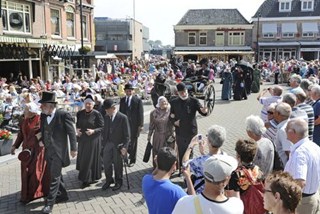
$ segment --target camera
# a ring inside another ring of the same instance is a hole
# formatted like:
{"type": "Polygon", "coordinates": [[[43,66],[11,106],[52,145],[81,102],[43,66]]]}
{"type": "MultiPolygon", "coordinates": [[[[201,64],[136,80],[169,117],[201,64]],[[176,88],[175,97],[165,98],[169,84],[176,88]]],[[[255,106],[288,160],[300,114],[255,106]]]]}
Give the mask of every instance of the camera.
{"type": "Polygon", "coordinates": [[[192,160],[189,160],[182,163],[182,169],[186,169],[189,165],[191,161],[192,160]]]}

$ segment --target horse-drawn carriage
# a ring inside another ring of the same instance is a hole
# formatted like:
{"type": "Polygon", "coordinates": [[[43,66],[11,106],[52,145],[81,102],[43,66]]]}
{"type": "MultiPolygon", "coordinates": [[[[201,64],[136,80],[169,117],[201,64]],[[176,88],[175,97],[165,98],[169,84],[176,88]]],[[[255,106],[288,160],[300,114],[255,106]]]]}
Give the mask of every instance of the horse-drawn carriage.
{"type": "MultiPolygon", "coordinates": [[[[182,81],[186,85],[189,95],[197,98],[203,101],[203,106],[208,108],[208,114],[210,114],[213,110],[215,102],[215,91],[214,87],[213,82],[208,80],[206,77],[201,77],[195,76],[193,77],[187,78],[182,81]],[[199,85],[203,84],[203,86],[199,85]]],[[[163,75],[159,74],[156,79],[151,94],[153,105],[156,106],[157,102],[159,96],[165,96],[169,100],[176,96],[177,96],[177,92],[176,88],[177,82],[172,80],[166,80],[163,75]]]]}

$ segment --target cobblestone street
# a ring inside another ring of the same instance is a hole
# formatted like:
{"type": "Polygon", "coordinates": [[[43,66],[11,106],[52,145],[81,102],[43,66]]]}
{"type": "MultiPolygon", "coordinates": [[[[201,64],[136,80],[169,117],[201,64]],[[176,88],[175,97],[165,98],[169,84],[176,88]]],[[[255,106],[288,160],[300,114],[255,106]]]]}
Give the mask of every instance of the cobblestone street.
{"type": "MultiPolygon", "coordinates": [[[[102,191],[101,188],[104,182],[104,173],[102,179],[97,183],[92,185],[84,190],[80,188],[81,184],[77,179],[78,173],[75,169],[75,159],[72,160],[72,164],[63,170],[63,174],[70,199],[67,203],[58,204],[54,206],[53,213],[61,213],[65,214],[70,213],[74,214],[79,213],[124,213],[128,214],[133,213],[147,213],[147,208],[142,199],[141,181],[144,174],[150,173],[152,169],[152,162],[147,163],[141,162],[146,144],[150,110],[154,107],[149,104],[145,104],[145,128],[139,139],[138,154],[138,159],[136,164],[127,170],[130,183],[130,189],[127,188],[127,182],[124,175],[124,184],[120,191],[113,192],[110,188],[106,191],[102,191]]],[[[251,114],[259,115],[261,107],[256,99],[258,94],[251,94],[247,100],[239,101],[221,101],[221,86],[218,79],[214,84],[216,91],[216,103],[212,114],[208,117],[204,117],[198,116],[199,133],[205,134],[206,130],[210,125],[215,124],[223,126],[227,129],[227,142],[223,147],[224,151],[231,155],[235,155],[234,146],[237,139],[246,137],[246,133],[244,125],[245,118],[251,114]]],[[[0,214],[17,213],[40,213],[45,201],[41,199],[36,200],[26,205],[19,203],[20,185],[20,162],[16,158],[8,157],[0,157],[0,214]]],[[[182,178],[174,177],[174,182],[182,183],[182,178]]],[[[262,88],[271,86],[268,82],[263,84],[262,88]]]]}

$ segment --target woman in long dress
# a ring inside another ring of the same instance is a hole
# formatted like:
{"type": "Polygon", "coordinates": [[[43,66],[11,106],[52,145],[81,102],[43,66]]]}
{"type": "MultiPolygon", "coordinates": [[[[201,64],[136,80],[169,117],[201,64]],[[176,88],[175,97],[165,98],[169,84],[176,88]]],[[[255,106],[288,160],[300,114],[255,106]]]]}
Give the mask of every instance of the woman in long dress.
{"type": "Polygon", "coordinates": [[[233,78],[232,74],[230,70],[230,67],[226,67],[222,74],[222,80],[223,84],[222,89],[222,100],[230,100],[232,96],[232,88],[233,78]]]}
{"type": "Polygon", "coordinates": [[[31,102],[25,104],[24,119],[20,126],[20,130],[14,143],[11,150],[11,154],[15,154],[15,150],[22,144],[22,149],[26,151],[28,150],[32,153],[28,160],[21,160],[21,180],[22,184],[21,191],[21,197],[20,201],[23,203],[27,203],[35,199],[46,196],[48,194],[50,185],[50,177],[46,162],[44,156],[44,149],[43,144],[39,143],[38,136],[37,134],[40,133],[40,112],[38,107],[35,103],[31,102]]]}
{"type": "Polygon", "coordinates": [[[251,92],[254,93],[258,93],[260,91],[260,87],[261,73],[260,68],[259,70],[258,65],[253,65],[253,81],[251,87],[251,92]]]}
{"type": "Polygon", "coordinates": [[[101,159],[100,155],[101,149],[101,132],[103,128],[104,124],[104,120],[100,112],[94,109],[94,99],[92,95],[87,95],[84,101],[85,108],[77,113],[77,120],[76,124],[78,140],[78,152],[76,168],[79,172],[78,178],[82,183],[82,188],[90,187],[90,184],[95,182],[101,178],[101,159]]]}
{"type": "Polygon", "coordinates": [[[156,154],[157,155],[159,150],[164,147],[167,146],[174,148],[174,142],[172,142],[169,146],[168,141],[168,140],[173,134],[173,126],[170,121],[169,119],[170,113],[170,105],[167,100],[164,96],[160,96],[157,103],[156,107],[150,114],[150,121],[148,137],[147,138],[147,139],[149,143],[153,134],[152,142],[153,148],[152,150],[153,160],[156,154]]]}

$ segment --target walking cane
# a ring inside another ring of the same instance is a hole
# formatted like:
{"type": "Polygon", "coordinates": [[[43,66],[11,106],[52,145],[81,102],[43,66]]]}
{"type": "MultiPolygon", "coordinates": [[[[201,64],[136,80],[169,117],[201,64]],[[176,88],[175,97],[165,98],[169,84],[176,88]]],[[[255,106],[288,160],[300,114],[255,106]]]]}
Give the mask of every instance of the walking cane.
{"type": "Polygon", "coordinates": [[[123,144],[119,144],[117,147],[119,152],[120,152],[121,157],[123,161],[123,163],[125,170],[126,177],[128,190],[130,189],[129,181],[128,176],[127,169],[128,159],[127,155],[122,155],[121,150],[121,149],[123,146],[123,144]]]}
{"type": "Polygon", "coordinates": [[[122,154],[121,156],[123,160],[123,163],[125,170],[126,177],[128,190],[130,189],[129,181],[128,177],[127,168],[128,160],[127,155],[123,156],[122,154]]]}

